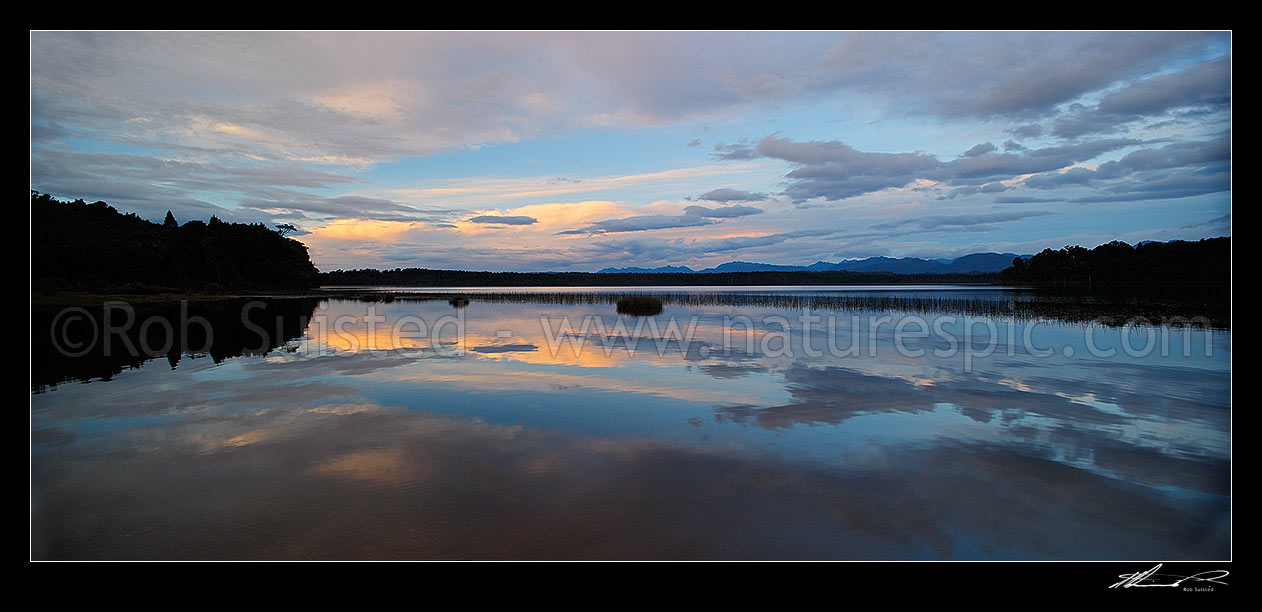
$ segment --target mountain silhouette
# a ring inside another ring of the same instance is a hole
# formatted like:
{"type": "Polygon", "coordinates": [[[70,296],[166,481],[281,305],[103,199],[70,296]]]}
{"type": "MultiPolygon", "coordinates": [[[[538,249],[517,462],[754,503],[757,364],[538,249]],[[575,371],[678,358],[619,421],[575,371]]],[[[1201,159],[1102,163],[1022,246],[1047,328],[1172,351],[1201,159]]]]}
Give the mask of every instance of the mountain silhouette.
{"type": "Polygon", "coordinates": [[[856,260],[849,260],[835,263],[822,261],[806,266],[785,265],[739,261],[726,262],[717,266],[700,270],[694,270],[685,266],[665,266],[654,268],[633,267],[600,269],[597,273],[699,273],[821,271],[881,272],[899,274],[946,274],[997,273],[1011,266],[1014,258],[1031,256],[1008,253],[986,253],[971,254],[953,259],[893,258],[879,256],[856,260]]]}

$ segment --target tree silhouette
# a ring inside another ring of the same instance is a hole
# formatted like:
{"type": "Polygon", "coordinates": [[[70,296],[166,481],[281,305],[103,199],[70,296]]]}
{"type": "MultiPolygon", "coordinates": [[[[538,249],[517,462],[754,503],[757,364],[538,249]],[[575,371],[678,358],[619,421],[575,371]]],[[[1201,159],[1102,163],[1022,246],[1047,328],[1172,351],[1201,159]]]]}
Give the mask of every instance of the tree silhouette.
{"type": "Polygon", "coordinates": [[[1231,253],[1230,237],[1218,237],[1195,242],[1173,241],[1165,243],[1151,242],[1133,246],[1121,241],[1112,241],[1089,250],[1080,246],[1067,246],[1058,250],[1046,249],[1027,260],[1015,258],[1012,266],[999,273],[1003,283],[1027,285],[1104,287],[1126,285],[1230,285],[1231,253]]]}
{"type": "Polygon", "coordinates": [[[315,285],[318,274],[303,243],[280,235],[263,224],[226,223],[214,216],[208,224],[196,219],[179,225],[169,211],[162,224],[151,223],[131,213],[123,215],[105,203],[64,202],[32,191],[31,217],[32,245],[31,259],[32,289],[36,291],[133,291],[232,289],[249,290],[307,289],[315,285]]]}

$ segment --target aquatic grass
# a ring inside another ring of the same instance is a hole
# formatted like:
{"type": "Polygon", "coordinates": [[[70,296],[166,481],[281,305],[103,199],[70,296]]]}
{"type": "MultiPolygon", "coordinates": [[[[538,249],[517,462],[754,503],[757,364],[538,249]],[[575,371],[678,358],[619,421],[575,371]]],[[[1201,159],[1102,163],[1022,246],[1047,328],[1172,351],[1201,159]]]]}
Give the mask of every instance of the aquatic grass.
{"type": "Polygon", "coordinates": [[[635,316],[653,316],[659,314],[663,311],[663,305],[662,300],[656,297],[638,295],[621,298],[616,303],[616,309],[619,314],[629,314],[635,316]]]}
{"type": "Polygon", "coordinates": [[[984,296],[926,292],[875,295],[865,294],[844,295],[804,293],[661,291],[490,292],[440,293],[358,290],[325,290],[323,296],[374,302],[445,300],[456,307],[479,301],[484,302],[563,304],[616,304],[619,313],[640,314],[626,310],[619,304],[648,303],[648,297],[660,306],[710,307],[715,306],[748,306],[792,310],[864,312],[892,312],[923,315],[942,314],[1073,324],[1094,323],[1110,327],[1133,325],[1231,329],[1230,303],[1179,297],[1158,297],[1115,295],[1071,295],[1021,291],[984,296]]]}

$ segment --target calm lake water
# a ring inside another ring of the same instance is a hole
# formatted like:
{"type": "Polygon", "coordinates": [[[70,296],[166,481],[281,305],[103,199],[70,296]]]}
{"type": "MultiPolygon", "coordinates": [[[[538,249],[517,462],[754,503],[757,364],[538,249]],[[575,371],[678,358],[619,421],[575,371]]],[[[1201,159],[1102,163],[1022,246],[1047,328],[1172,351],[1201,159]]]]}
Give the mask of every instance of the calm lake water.
{"type": "Polygon", "coordinates": [[[56,334],[70,317],[61,312],[35,317],[31,406],[31,555],[38,559],[919,559],[1150,560],[1230,559],[1231,555],[1231,333],[1213,325],[1108,325],[977,306],[1019,302],[1019,292],[971,287],[859,288],[865,299],[840,305],[812,298],[857,291],[837,288],[668,288],[555,290],[459,290],[467,299],[328,299],[226,303],[208,310],[134,309],[133,328],[154,320],[140,337],[56,334]],[[673,294],[655,317],[618,315],[616,293],[673,294]],[[187,329],[170,347],[153,333],[187,329]],[[886,297],[924,297],[922,308],[886,297]],[[51,336],[62,351],[40,346],[51,336]]]}

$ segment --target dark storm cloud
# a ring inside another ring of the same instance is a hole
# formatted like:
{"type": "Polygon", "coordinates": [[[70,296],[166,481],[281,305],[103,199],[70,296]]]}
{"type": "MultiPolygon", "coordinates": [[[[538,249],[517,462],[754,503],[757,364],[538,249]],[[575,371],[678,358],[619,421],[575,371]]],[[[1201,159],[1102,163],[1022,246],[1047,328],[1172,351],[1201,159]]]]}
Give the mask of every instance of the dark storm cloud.
{"type": "Polygon", "coordinates": [[[537,219],[527,216],[508,216],[486,215],[481,215],[468,219],[469,222],[484,224],[521,225],[529,225],[537,223],[537,219]]]}

